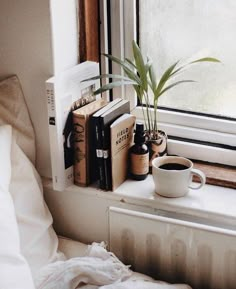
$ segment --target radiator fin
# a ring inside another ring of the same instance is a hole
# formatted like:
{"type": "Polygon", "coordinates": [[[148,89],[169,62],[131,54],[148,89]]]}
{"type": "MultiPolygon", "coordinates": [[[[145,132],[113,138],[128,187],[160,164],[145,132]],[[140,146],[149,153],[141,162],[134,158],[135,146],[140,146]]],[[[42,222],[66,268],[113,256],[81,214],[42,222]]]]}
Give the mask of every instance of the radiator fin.
{"type": "Polygon", "coordinates": [[[224,263],[225,264],[224,266],[225,270],[224,271],[225,280],[224,280],[226,284],[226,288],[231,289],[235,289],[236,287],[236,251],[230,250],[225,254],[224,263]]]}
{"type": "Polygon", "coordinates": [[[187,252],[186,243],[182,240],[178,239],[174,239],[171,245],[170,251],[172,252],[170,253],[171,259],[171,268],[173,268],[173,271],[171,275],[172,277],[170,278],[172,283],[181,282],[185,283],[186,281],[186,270],[187,264],[186,266],[187,258],[187,252]],[[181,264],[181,266],[178,265],[181,264]]]}
{"type": "Polygon", "coordinates": [[[212,272],[212,253],[211,248],[207,245],[199,245],[197,248],[197,261],[197,283],[198,288],[206,289],[210,289],[209,286],[211,284],[212,272]]]}
{"type": "Polygon", "coordinates": [[[160,276],[161,272],[160,267],[160,261],[161,243],[160,239],[157,235],[153,234],[147,234],[146,243],[145,245],[146,249],[146,261],[147,265],[146,270],[147,274],[152,277],[159,276],[160,276]]]}
{"type": "Polygon", "coordinates": [[[134,259],[135,255],[134,250],[135,237],[131,231],[127,229],[124,229],[121,233],[121,244],[123,260],[125,264],[134,264],[134,259]]]}

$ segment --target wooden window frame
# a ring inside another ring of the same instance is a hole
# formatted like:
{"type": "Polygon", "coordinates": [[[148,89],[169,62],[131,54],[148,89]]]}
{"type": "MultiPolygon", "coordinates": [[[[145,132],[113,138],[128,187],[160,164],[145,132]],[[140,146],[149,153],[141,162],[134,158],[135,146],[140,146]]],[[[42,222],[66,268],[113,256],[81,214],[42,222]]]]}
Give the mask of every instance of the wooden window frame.
{"type": "Polygon", "coordinates": [[[79,19],[78,23],[79,27],[78,29],[79,33],[79,62],[83,62],[87,60],[92,61],[99,62],[99,46],[100,48],[99,41],[99,0],[78,0],[78,9],[79,19]]]}

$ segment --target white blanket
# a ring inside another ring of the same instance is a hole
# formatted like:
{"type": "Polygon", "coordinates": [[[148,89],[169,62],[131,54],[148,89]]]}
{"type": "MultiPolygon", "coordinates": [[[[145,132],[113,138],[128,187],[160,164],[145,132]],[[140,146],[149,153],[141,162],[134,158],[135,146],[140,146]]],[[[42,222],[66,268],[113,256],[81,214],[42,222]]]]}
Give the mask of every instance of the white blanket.
{"type": "Polygon", "coordinates": [[[127,289],[132,288],[139,289],[192,289],[186,285],[171,285],[163,282],[152,280],[151,278],[141,274],[139,278],[132,278],[133,272],[121,262],[111,253],[106,250],[104,244],[93,243],[88,249],[86,256],[82,257],[73,258],[66,261],[61,261],[50,264],[41,269],[35,280],[36,288],[39,289],[74,289],[78,288],[89,289],[127,289]]]}

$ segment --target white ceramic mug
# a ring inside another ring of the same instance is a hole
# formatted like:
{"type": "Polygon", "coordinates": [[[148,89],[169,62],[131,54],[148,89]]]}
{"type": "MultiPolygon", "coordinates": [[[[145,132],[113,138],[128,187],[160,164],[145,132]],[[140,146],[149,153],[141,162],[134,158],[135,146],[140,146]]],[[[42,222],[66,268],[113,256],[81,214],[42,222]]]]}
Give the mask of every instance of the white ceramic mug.
{"type": "Polygon", "coordinates": [[[201,188],[205,183],[205,176],[203,172],[197,169],[193,169],[193,163],[189,159],[181,157],[173,156],[164,156],[155,158],[152,162],[152,171],[153,179],[155,186],[156,193],[165,197],[180,197],[184,196],[189,192],[189,188],[196,190],[201,188]],[[193,175],[197,175],[200,179],[201,183],[198,185],[191,185],[193,175]]]}

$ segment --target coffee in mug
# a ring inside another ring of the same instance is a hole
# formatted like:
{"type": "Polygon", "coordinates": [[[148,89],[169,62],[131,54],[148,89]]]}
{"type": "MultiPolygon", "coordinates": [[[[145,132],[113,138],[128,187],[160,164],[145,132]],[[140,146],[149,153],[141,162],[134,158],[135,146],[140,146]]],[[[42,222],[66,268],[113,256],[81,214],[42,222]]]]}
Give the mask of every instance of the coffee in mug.
{"type": "Polygon", "coordinates": [[[175,156],[164,156],[155,158],[152,162],[152,170],[153,180],[155,185],[155,189],[156,193],[162,196],[167,197],[180,197],[184,196],[188,193],[190,188],[195,190],[201,188],[205,183],[205,176],[203,172],[197,169],[193,169],[193,162],[186,158],[175,156]],[[201,183],[198,185],[192,185],[192,175],[197,175],[200,179],[201,183]]]}

